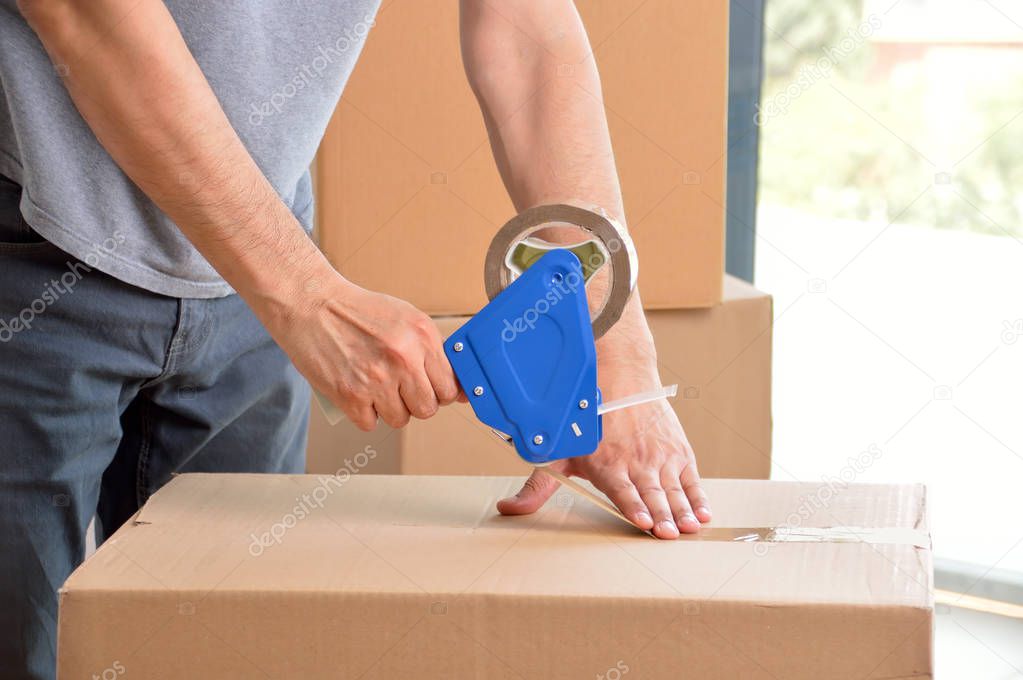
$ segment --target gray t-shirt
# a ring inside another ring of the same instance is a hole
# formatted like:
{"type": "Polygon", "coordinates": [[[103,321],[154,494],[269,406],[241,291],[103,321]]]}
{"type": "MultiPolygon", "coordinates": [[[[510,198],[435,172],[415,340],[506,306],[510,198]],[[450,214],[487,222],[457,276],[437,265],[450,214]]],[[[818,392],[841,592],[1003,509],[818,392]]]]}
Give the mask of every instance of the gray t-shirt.
{"type": "MultiPolygon", "coordinates": [[[[0,0],[0,174],[22,185],[21,211],[26,221],[40,235],[67,252],[128,283],[168,296],[208,298],[228,295],[233,291],[176,227],[131,181],[100,145],[74,105],[36,35],[19,14],[15,0],[0,0]]],[[[311,230],[313,209],[308,168],[374,19],[380,0],[169,0],[165,2],[236,132],[273,187],[307,230],[311,230]]]]}

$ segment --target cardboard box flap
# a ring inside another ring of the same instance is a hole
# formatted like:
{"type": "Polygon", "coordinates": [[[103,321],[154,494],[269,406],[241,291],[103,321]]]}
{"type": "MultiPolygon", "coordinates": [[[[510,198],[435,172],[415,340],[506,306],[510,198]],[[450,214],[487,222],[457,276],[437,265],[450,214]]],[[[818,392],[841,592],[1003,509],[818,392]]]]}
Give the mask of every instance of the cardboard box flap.
{"type": "MultiPolygon", "coordinates": [[[[496,500],[517,491],[521,478],[374,476],[353,477],[189,474],[178,477],[156,494],[130,525],[123,528],[68,580],[65,589],[140,589],[432,593],[462,593],[610,598],[686,597],[783,603],[800,601],[871,606],[930,606],[930,554],[909,541],[753,543],[737,540],[685,539],[668,543],[650,539],[564,489],[533,517],[500,517],[493,508],[496,500]]],[[[850,485],[822,494],[822,485],[742,480],[708,480],[706,487],[715,507],[714,529],[759,527],[825,528],[830,527],[927,529],[922,486],[850,485]]]]}

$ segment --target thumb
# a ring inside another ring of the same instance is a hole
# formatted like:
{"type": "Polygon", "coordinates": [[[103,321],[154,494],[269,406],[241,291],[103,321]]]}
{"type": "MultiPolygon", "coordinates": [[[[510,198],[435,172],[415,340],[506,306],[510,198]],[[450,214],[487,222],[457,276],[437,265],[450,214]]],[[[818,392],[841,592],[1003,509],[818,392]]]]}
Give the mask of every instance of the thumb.
{"type": "Polygon", "coordinates": [[[500,500],[497,504],[498,511],[504,515],[520,515],[533,513],[540,508],[559,487],[560,483],[552,477],[538,469],[533,471],[520,490],[516,495],[500,500]]]}

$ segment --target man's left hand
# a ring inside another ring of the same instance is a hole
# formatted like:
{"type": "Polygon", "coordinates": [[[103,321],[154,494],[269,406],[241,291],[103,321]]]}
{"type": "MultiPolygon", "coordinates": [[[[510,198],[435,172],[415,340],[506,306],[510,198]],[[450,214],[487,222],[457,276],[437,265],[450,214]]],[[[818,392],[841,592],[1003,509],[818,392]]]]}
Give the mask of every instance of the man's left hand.
{"type": "MultiPolygon", "coordinates": [[[[563,474],[587,479],[610,499],[632,523],[662,539],[675,539],[681,533],[697,533],[701,524],[710,521],[711,513],[706,496],[702,489],[694,455],[678,417],[665,400],[612,412],[603,417],[604,436],[596,452],[590,455],[555,462],[550,466],[563,474]]],[[[528,479],[519,493],[498,503],[498,510],[505,515],[529,514],[540,508],[560,485],[555,479],[538,468],[528,479]]],[[[639,371],[626,365],[610,371],[601,370],[615,397],[659,387],[655,365],[639,371]]]]}

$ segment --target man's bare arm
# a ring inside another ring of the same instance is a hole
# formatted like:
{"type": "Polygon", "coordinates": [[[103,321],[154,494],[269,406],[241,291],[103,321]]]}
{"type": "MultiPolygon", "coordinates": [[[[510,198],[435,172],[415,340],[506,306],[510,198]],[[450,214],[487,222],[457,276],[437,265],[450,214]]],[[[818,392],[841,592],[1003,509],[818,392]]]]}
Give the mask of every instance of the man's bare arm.
{"type": "MultiPolygon", "coordinates": [[[[481,105],[497,164],[517,210],[540,204],[580,200],[601,206],[624,221],[624,209],[602,99],[600,80],[583,25],[571,0],[461,0],[462,48],[467,75],[481,105]]],[[[664,404],[611,414],[605,418],[605,440],[596,454],[570,462],[568,471],[588,478],[608,494],[633,521],[666,539],[699,528],[693,512],[704,522],[711,518],[691,449],[674,413],[664,404]]],[[[602,388],[610,399],[659,384],[655,350],[637,290],[619,322],[597,344],[602,388]]],[[[538,474],[517,497],[502,504],[502,512],[530,512],[544,502],[557,486],[550,477],[538,474]]]]}
{"type": "MultiPolygon", "coordinates": [[[[41,39],[82,116],[121,168],[182,230],[218,271],[242,292],[263,304],[279,308],[283,315],[292,307],[293,291],[281,286],[282,254],[287,267],[310,278],[318,275],[323,259],[244,148],[162,2],[111,0],[88,2],[49,2],[45,0],[22,0],[20,8],[41,39]]],[[[290,281],[298,291],[307,281],[290,281]]]]}
{"type": "Polygon", "coordinates": [[[361,428],[373,428],[379,413],[390,425],[401,426],[413,415],[426,418],[457,395],[457,384],[443,355],[437,330],[427,317],[404,302],[358,288],[335,272],[267,181],[233,129],[166,7],[158,0],[21,0],[18,6],[45,46],[80,113],[118,165],[170,218],[249,305],[311,383],[332,398],[361,428]]]}

